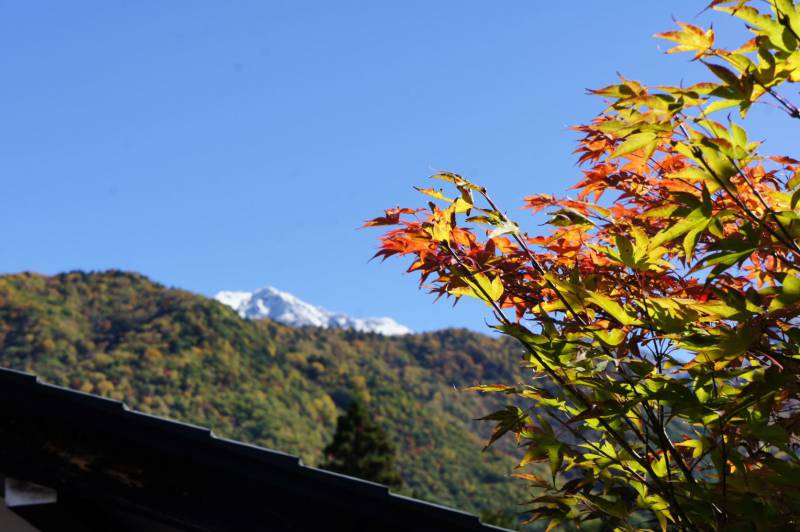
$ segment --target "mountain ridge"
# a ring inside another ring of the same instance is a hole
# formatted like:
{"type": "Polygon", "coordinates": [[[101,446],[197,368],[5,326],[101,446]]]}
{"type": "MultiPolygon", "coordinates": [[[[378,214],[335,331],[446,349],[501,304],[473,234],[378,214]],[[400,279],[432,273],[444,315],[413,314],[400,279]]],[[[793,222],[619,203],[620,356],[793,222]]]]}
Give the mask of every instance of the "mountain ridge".
{"type": "Polygon", "coordinates": [[[271,286],[267,286],[252,292],[240,291],[220,291],[213,297],[218,301],[231,307],[243,318],[254,319],[269,318],[289,326],[312,326],[326,328],[352,329],[361,332],[371,332],[387,336],[397,336],[414,333],[411,329],[388,317],[354,318],[342,313],[336,313],[302,300],[294,295],[271,286]]]}

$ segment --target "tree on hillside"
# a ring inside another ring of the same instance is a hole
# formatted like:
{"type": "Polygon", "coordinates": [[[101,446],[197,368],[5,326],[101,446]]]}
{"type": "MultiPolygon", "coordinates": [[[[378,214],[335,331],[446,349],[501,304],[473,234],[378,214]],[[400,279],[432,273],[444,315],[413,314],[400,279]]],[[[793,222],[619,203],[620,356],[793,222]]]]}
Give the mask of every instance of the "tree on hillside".
{"type": "Polygon", "coordinates": [[[358,399],[353,399],[344,414],[338,417],[336,431],[332,441],[323,451],[325,458],[322,468],[394,487],[400,487],[403,481],[395,467],[395,449],[384,430],[372,420],[363,402],[358,399]]]}
{"type": "Polygon", "coordinates": [[[733,50],[717,47],[714,30],[683,23],[658,36],[678,44],[669,52],[690,52],[714,77],[692,85],[650,87],[628,79],[592,92],[606,100],[607,108],[591,122],[575,128],[582,136],[577,151],[583,174],[575,185],[576,199],[534,195],[523,200],[534,213],[549,208],[548,232],[530,236],[494,202],[486,189],[450,172],[437,174],[456,194],[433,188],[419,190],[435,199],[426,209],[392,208],[366,226],[398,226],[382,236],[379,257],[412,255],[411,267],[434,294],[484,300],[497,320],[496,329],[522,343],[530,379],[524,383],[487,383],[473,389],[513,396],[515,405],[485,417],[498,423],[489,444],[512,432],[522,448],[517,475],[539,490],[531,505],[531,517],[556,525],[602,521],[608,529],[673,528],[682,530],[799,529],[800,521],[800,174],[797,159],[763,152],[761,142],[750,139],[744,127],[755,104],[768,104],[783,111],[790,121],[800,119],[800,110],[784,95],[787,84],[800,82],[800,7],[792,0],[714,0],[709,7],[740,19],[753,38],[733,50]],[[525,465],[542,461],[551,473],[539,474],[525,465]]]}

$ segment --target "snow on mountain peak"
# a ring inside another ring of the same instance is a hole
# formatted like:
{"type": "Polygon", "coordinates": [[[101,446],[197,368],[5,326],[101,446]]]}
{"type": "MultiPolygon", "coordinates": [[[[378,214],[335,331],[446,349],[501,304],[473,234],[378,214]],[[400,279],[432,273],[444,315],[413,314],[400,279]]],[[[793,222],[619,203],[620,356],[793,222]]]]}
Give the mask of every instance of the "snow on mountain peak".
{"type": "Polygon", "coordinates": [[[409,334],[414,331],[388,317],[366,318],[352,318],[343,314],[334,313],[301,300],[291,294],[269,286],[252,292],[234,291],[221,291],[215,296],[216,300],[233,308],[244,318],[252,319],[267,318],[292,326],[313,326],[327,328],[345,328],[363,332],[372,332],[388,336],[409,334]]]}

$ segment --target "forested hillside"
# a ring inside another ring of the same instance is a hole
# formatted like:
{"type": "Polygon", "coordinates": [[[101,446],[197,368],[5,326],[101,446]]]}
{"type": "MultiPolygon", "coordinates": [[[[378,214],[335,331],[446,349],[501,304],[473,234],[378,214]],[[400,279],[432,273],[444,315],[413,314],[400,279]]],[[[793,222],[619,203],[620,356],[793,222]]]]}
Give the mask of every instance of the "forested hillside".
{"type": "Polygon", "coordinates": [[[226,306],[205,297],[159,285],[138,274],[111,271],[99,273],[74,272],[50,277],[34,274],[0,276],[0,365],[34,372],[47,381],[124,401],[137,410],[211,427],[217,434],[300,455],[306,463],[317,464],[334,430],[336,418],[353,394],[360,394],[396,444],[398,466],[404,478],[404,493],[471,511],[514,511],[527,498],[522,485],[508,477],[515,462],[508,447],[480,452],[491,426],[486,422],[470,421],[499,408],[498,399],[456,389],[480,382],[520,382],[519,349],[506,339],[495,339],[461,329],[392,338],[350,331],[286,327],[267,320],[246,321],[226,306]]]}

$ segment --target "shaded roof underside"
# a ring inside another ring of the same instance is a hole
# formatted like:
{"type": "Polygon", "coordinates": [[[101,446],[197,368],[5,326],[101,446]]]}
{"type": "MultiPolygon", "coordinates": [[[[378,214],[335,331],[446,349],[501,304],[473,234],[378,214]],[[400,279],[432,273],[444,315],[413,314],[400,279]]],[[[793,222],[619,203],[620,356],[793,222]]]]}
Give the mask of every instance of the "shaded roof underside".
{"type": "Polygon", "coordinates": [[[122,514],[133,515],[179,530],[302,530],[319,527],[343,527],[347,529],[418,530],[488,530],[497,528],[484,525],[472,514],[390,493],[386,486],[305,466],[293,455],[216,437],[211,430],[129,410],[123,403],[40,382],[34,375],[0,368],[0,474],[56,489],[61,506],[71,502],[74,508],[108,509],[107,522],[122,514]]]}

